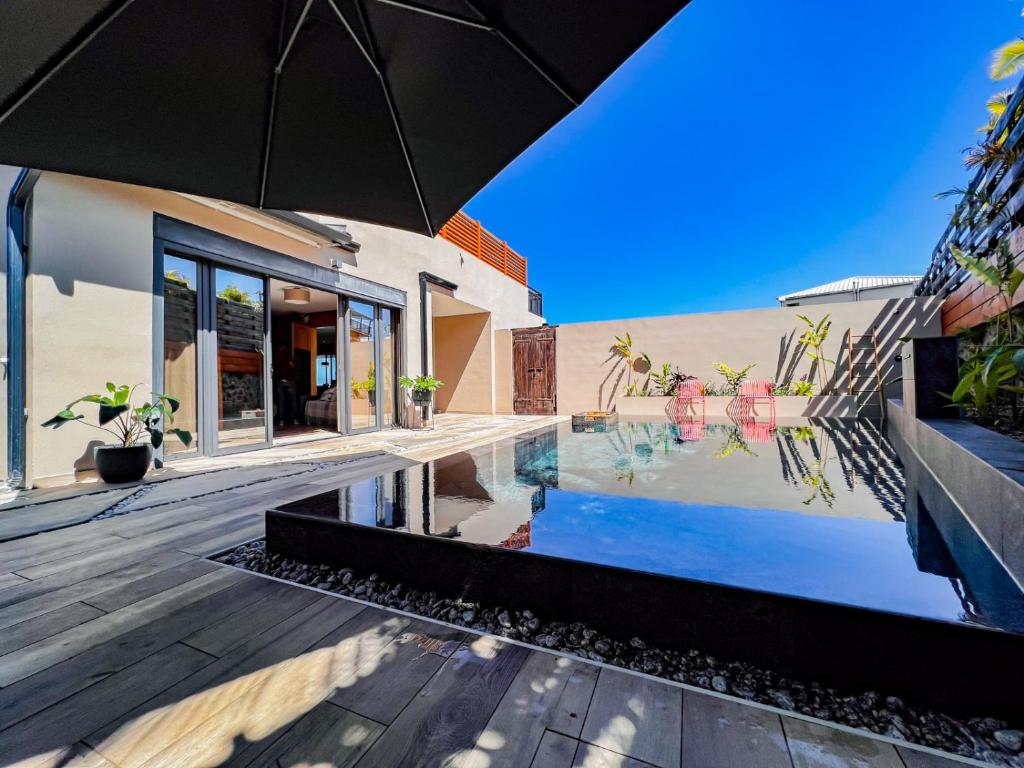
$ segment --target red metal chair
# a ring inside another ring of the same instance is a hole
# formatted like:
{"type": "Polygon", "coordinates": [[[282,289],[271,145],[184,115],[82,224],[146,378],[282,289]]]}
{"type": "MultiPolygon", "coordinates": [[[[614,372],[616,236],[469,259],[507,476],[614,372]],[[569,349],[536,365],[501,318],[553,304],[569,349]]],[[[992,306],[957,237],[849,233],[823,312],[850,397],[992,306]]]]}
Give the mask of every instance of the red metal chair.
{"type": "Polygon", "coordinates": [[[740,409],[743,416],[753,415],[757,404],[764,403],[768,405],[773,423],[776,415],[774,389],[774,382],[767,380],[754,380],[740,383],[739,392],[740,409]]]}
{"type": "Polygon", "coordinates": [[[745,419],[740,423],[742,437],[745,443],[771,443],[775,440],[776,424],[774,414],[768,421],[757,421],[754,419],[745,419]]]}
{"type": "Polygon", "coordinates": [[[706,421],[703,415],[698,418],[688,418],[677,419],[675,424],[676,428],[676,441],[684,443],[689,442],[699,442],[704,440],[706,436],[706,421]]]}
{"type": "Polygon", "coordinates": [[[706,398],[703,384],[698,379],[687,379],[678,385],[676,397],[676,423],[684,421],[684,411],[691,410],[695,413],[694,403],[699,403],[701,407],[701,415],[703,419],[706,413],[706,398]]]}

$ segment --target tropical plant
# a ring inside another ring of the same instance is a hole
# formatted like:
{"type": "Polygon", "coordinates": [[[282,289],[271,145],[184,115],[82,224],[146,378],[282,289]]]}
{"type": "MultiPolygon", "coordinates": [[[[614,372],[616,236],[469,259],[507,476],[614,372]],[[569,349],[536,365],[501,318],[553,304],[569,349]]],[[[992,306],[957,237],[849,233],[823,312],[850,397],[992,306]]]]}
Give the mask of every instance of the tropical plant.
{"type": "Polygon", "coordinates": [[[399,383],[402,388],[412,391],[427,392],[432,392],[445,385],[442,381],[430,375],[420,375],[413,378],[404,375],[399,378],[399,383]]]}
{"type": "Polygon", "coordinates": [[[989,73],[991,78],[996,81],[1004,80],[1024,71],[1024,38],[1019,37],[1002,45],[993,52],[989,73]]]}
{"type": "Polygon", "coordinates": [[[827,368],[829,364],[834,365],[834,361],[827,358],[824,352],[824,346],[829,334],[831,323],[830,315],[826,314],[817,324],[804,315],[798,315],[799,320],[806,326],[798,342],[803,347],[808,358],[812,360],[818,375],[820,392],[824,395],[829,393],[829,384],[830,378],[827,368]]]}
{"type": "Polygon", "coordinates": [[[216,295],[220,298],[244,304],[248,306],[254,306],[255,303],[248,292],[241,289],[237,286],[233,284],[228,284],[216,295]]]}
{"type": "Polygon", "coordinates": [[[651,369],[642,391],[648,395],[655,396],[669,397],[675,395],[681,383],[696,378],[677,369],[673,370],[669,363],[663,363],[659,372],[651,369]]]}
{"type": "Polygon", "coordinates": [[[81,422],[88,426],[102,430],[114,436],[122,448],[138,445],[146,435],[154,448],[159,448],[163,443],[165,434],[174,434],[186,447],[192,443],[192,433],[182,429],[166,429],[173,421],[173,414],[181,407],[178,399],[167,394],[152,393],[152,401],[146,401],[140,406],[134,406],[133,399],[136,391],[141,385],[116,385],[108,381],[106,387],[108,395],[92,394],[81,397],[72,402],[41,426],[56,429],[69,422],[81,422]],[[85,421],[85,416],[74,411],[74,406],[84,402],[98,405],[97,424],[91,424],[85,421]]]}
{"type": "Polygon", "coordinates": [[[954,406],[965,406],[982,422],[992,421],[992,412],[1001,391],[1016,395],[1024,393],[1024,388],[1013,382],[1024,372],[1024,343],[1006,343],[992,346],[978,346],[969,352],[967,357],[960,365],[958,386],[948,396],[954,406]]]}
{"type": "Polygon", "coordinates": [[[721,394],[726,395],[734,395],[738,393],[741,383],[746,379],[749,372],[757,364],[751,363],[740,369],[734,369],[724,362],[715,362],[711,365],[725,378],[725,385],[722,390],[721,394]]]}
{"type": "Polygon", "coordinates": [[[638,383],[633,379],[634,373],[643,373],[651,369],[651,358],[645,353],[634,354],[632,346],[632,339],[628,332],[621,337],[615,336],[615,340],[611,348],[612,353],[620,357],[626,363],[627,380],[624,392],[625,396],[639,396],[638,383]]]}
{"type": "Polygon", "coordinates": [[[789,385],[790,394],[794,396],[801,396],[810,397],[813,395],[814,385],[808,378],[807,374],[803,374],[797,381],[793,382],[789,385]]]}
{"type": "Polygon", "coordinates": [[[977,256],[969,255],[956,246],[950,246],[951,252],[958,264],[983,284],[997,291],[1003,303],[1003,312],[995,318],[995,332],[998,339],[1005,341],[1016,336],[1018,330],[1014,315],[1013,303],[1016,294],[1024,280],[1024,271],[1017,267],[1008,241],[1004,238],[998,243],[994,259],[981,255],[977,256]]]}

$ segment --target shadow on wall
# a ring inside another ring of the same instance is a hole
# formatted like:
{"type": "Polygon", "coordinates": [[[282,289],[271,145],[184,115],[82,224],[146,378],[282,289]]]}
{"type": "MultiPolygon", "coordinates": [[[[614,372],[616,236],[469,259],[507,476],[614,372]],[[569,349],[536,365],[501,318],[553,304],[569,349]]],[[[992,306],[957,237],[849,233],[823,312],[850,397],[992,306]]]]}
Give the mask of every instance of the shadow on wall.
{"type": "MultiPolygon", "coordinates": [[[[888,395],[895,386],[898,391],[900,338],[910,336],[936,336],[941,334],[940,300],[932,297],[838,303],[811,308],[801,307],[668,316],[560,325],[557,349],[558,403],[561,415],[596,408],[611,411],[632,379],[641,389],[647,373],[628,375],[629,362],[614,349],[615,338],[630,334],[634,358],[646,353],[655,372],[665,363],[705,382],[722,383],[721,375],[711,365],[720,360],[737,369],[753,362],[750,378],[772,378],[778,383],[790,383],[804,375],[817,384],[817,368],[799,341],[804,327],[797,315],[807,314],[815,323],[828,313],[833,323],[825,346],[831,393],[846,394],[850,389],[850,358],[846,334],[860,335],[875,332],[878,340],[878,364],[888,395]]],[[[874,388],[874,356],[868,340],[854,341],[854,389],[874,388]]]]}

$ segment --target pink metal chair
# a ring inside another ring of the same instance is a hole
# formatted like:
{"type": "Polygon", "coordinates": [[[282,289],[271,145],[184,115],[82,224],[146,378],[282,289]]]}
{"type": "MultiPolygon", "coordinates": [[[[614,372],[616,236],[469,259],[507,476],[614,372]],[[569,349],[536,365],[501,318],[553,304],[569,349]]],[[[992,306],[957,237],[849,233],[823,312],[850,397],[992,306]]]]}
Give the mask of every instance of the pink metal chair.
{"type": "Polygon", "coordinates": [[[703,384],[698,379],[687,379],[678,385],[676,397],[676,422],[680,423],[684,420],[685,412],[692,410],[696,414],[695,404],[699,402],[701,409],[701,415],[703,419],[706,413],[706,398],[703,384]]]}
{"type": "Polygon", "coordinates": [[[704,440],[706,436],[706,421],[703,415],[698,418],[692,418],[688,417],[676,420],[675,424],[677,429],[676,438],[676,442],[699,442],[704,440]]]}
{"type": "Polygon", "coordinates": [[[739,391],[740,410],[743,416],[753,415],[757,404],[763,403],[768,405],[773,424],[776,415],[774,391],[774,382],[767,380],[754,380],[741,383],[739,391]]]}
{"type": "Polygon", "coordinates": [[[740,425],[744,442],[751,443],[771,443],[775,440],[776,424],[774,414],[768,421],[760,421],[750,418],[742,420],[740,425]]]}

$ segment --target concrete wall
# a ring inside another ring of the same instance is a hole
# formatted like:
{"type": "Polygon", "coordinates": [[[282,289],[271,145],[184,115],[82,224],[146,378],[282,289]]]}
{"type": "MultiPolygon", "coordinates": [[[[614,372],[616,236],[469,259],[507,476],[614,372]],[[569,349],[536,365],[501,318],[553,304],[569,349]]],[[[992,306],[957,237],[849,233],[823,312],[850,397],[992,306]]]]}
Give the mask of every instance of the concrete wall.
{"type": "Polygon", "coordinates": [[[474,313],[437,317],[433,319],[434,375],[446,384],[435,393],[435,406],[438,411],[451,411],[489,414],[494,413],[494,392],[493,337],[490,313],[474,313]]]}
{"type": "MultiPolygon", "coordinates": [[[[631,334],[634,352],[649,353],[655,368],[666,362],[705,381],[725,382],[711,364],[721,360],[736,369],[754,362],[750,377],[787,381],[811,372],[811,365],[797,341],[802,331],[797,315],[807,311],[803,307],[669,316],[559,325],[556,350],[558,413],[567,414],[588,409],[612,409],[626,384],[625,364],[609,351],[616,335],[631,334]]],[[[847,328],[855,334],[866,333],[876,326],[879,339],[884,381],[895,377],[893,361],[902,336],[933,336],[940,334],[939,301],[929,298],[879,301],[866,301],[830,305],[809,316],[816,321],[828,311],[833,322],[825,353],[838,362],[832,384],[841,392],[846,393],[847,376],[844,343],[847,328]]]]}
{"type": "Polygon", "coordinates": [[[514,406],[513,395],[514,384],[512,366],[512,335],[510,330],[496,330],[494,334],[494,360],[495,370],[494,374],[495,412],[499,414],[512,414],[514,406]]]}
{"type": "Polygon", "coordinates": [[[323,265],[332,257],[345,259],[343,271],[406,291],[404,367],[411,376],[420,373],[420,340],[419,272],[426,271],[459,285],[456,297],[489,310],[491,317],[489,330],[538,325],[543,319],[529,313],[527,289],[473,256],[438,238],[433,239],[370,224],[350,223],[350,230],[363,249],[357,254],[344,254],[333,248],[320,247],[256,225],[173,193],[55,173],[42,174],[33,199],[33,246],[27,290],[29,341],[28,390],[29,423],[28,476],[37,480],[66,476],[87,463],[91,443],[103,442],[107,434],[71,424],[56,432],[40,429],[37,425],[79,395],[101,390],[108,379],[151,386],[153,351],[152,346],[153,212],[182,220],[297,258],[323,265]]]}

